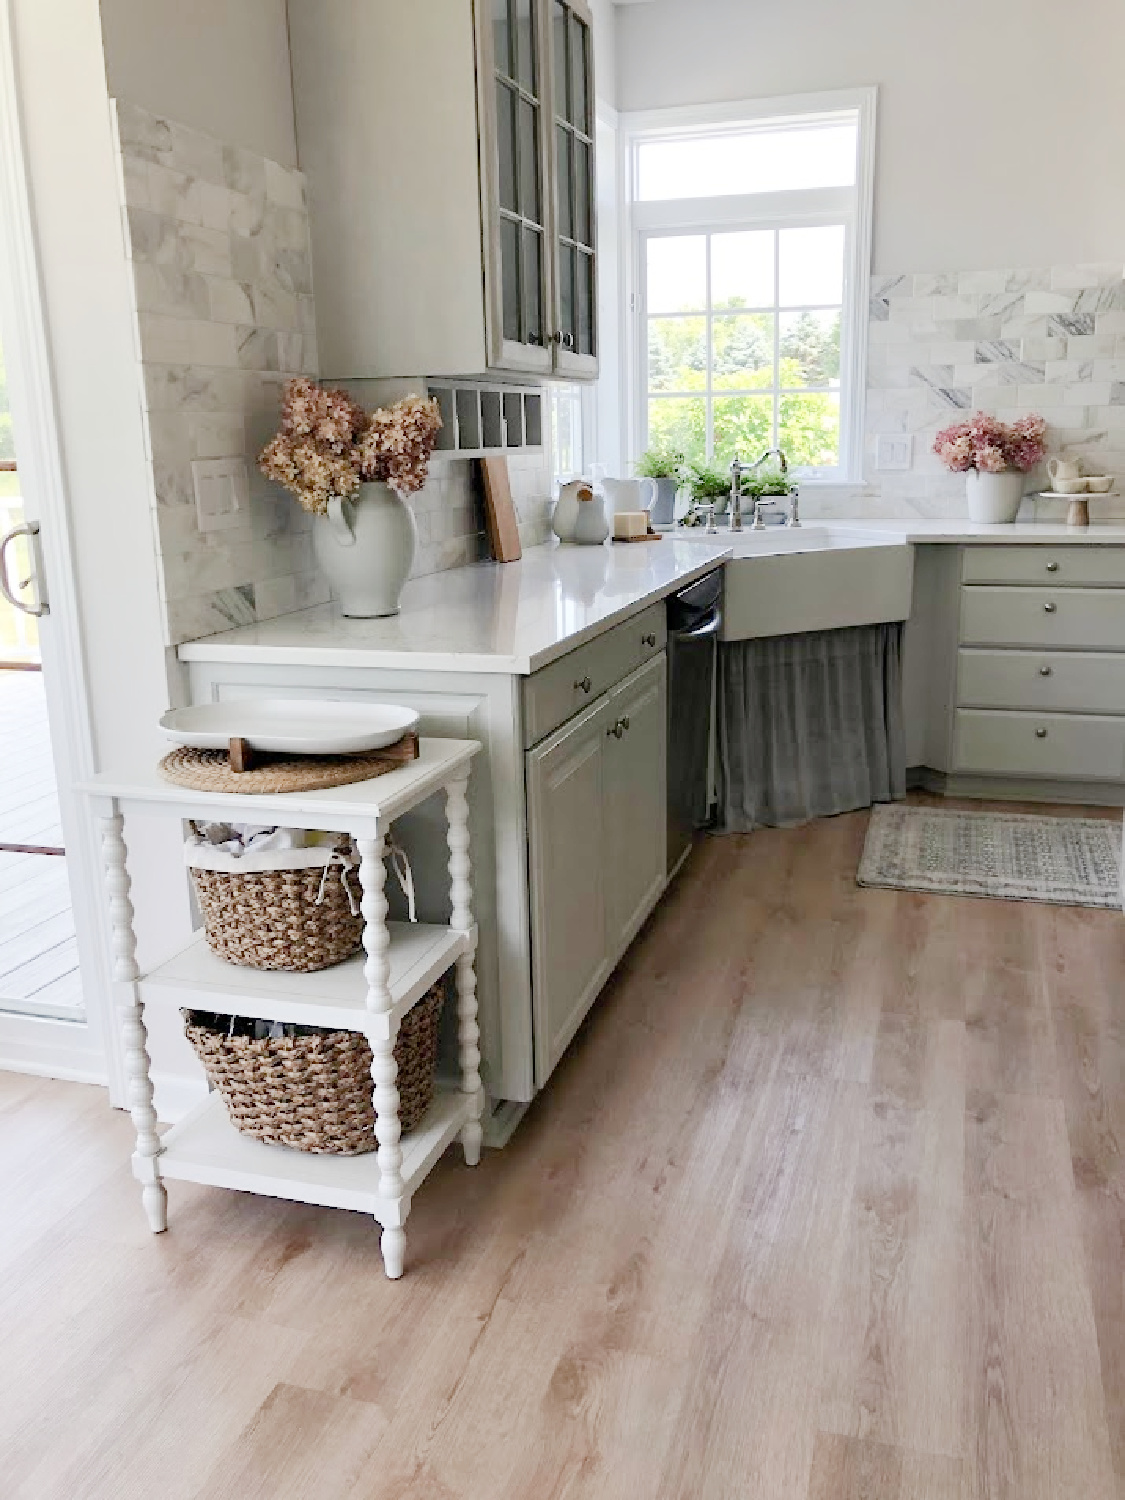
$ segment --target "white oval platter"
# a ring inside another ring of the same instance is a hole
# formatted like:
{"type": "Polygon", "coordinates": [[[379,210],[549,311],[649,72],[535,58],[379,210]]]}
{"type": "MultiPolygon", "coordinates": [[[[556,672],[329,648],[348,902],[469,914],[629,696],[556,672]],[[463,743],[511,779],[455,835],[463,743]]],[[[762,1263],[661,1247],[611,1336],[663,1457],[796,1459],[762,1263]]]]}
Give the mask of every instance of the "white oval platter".
{"type": "Polygon", "coordinates": [[[387,747],[418,727],[419,713],[401,705],[296,699],[290,700],[248,699],[172,710],[163,715],[159,724],[169,740],[194,748],[227,749],[231,738],[242,738],[258,751],[314,755],[356,753],[387,747]]]}

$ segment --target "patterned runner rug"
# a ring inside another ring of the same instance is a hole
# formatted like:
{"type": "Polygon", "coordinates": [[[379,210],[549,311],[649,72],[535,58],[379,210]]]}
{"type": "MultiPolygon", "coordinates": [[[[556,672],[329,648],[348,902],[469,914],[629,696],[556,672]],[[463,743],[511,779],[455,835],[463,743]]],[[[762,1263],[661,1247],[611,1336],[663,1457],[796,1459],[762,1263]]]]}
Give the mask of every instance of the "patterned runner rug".
{"type": "Polygon", "coordinates": [[[873,808],[856,882],[862,886],[1122,909],[1122,826],[1121,821],[1005,813],[952,811],[899,804],[873,808]]]}

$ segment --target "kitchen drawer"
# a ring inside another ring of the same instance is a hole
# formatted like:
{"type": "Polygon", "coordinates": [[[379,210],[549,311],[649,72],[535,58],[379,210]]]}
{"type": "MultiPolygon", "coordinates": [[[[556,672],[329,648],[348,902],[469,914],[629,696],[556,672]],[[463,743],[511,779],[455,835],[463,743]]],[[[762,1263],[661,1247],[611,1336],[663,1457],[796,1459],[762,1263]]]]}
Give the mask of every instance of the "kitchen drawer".
{"type": "Polygon", "coordinates": [[[1125,586],[1125,547],[1096,546],[1088,544],[1056,547],[1036,543],[1020,546],[970,546],[963,549],[962,582],[969,584],[1049,584],[1053,586],[1125,586]]]}
{"type": "Polygon", "coordinates": [[[958,773],[1026,776],[1053,779],[1080,779],[1115,782],[1125,778],[1125,718],[1070,714],[961,710],[956,713],[954,768],[958,773]]]}
{"type": "Polygon", "coordinates": [[[1125,714],[1125,654],[1012,650],[963,649],[959,652],[957,703],[961,707],[1046,710],[1108,714],[1125,714]]]}
{"type": "Polygon", "coordinates": [[[637,668],[663,650],[666,643],[666,614],[664,602],[659,602],[565,655],[526,679],[523,688],[524,748],[530,748],[637,668]]]}
{"type": "Polygon", "coordinates": [[[1098,649],[1125,651],[1125,589],[1114,589],[965,586],[961,591],[960,641],[962,645],[1003,645],[1073,649],[1098,649]]]}

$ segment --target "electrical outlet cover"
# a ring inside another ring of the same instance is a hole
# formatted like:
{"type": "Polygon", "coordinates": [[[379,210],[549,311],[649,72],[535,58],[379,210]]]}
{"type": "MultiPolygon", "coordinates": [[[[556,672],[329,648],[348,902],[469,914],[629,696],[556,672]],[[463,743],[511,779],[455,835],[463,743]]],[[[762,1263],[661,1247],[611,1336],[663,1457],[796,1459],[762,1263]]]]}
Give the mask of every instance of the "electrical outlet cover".
{"type": "Polygon", "coordinates": [[[913,436],[908,434],[880,435],[877,442],[876,459],[876,469],[883,472],[908,470],[912,468],[913,458],[913,436]]]}
{"type": "Polygon", "coordinates": [[[193,461],[192,466],[197,522],[200,532],[206,532],[233,528],[241,524],[248,510],[248,474],[246,460],[241,457],[202,459],[193,461]]]}

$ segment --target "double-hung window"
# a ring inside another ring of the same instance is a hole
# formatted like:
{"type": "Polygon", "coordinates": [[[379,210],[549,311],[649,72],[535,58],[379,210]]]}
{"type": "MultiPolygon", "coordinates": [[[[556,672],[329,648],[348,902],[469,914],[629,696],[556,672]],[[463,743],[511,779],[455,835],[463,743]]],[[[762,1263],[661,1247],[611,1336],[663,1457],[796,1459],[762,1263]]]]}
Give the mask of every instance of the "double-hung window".
{"type": "Polygon", "coordinates": [[[697,111],[670,110],[625,118],[630,151],[629,208],[633,241],[632,323],[633,453],[652,447],[676,449],[697,463],[726,467],[735,456],[748,463],[770,448],[781,447],[793,468],[807,478],[838,482],[859,479],[862,466],[862,406],[870,239],[874,90],[697,111]]]}

